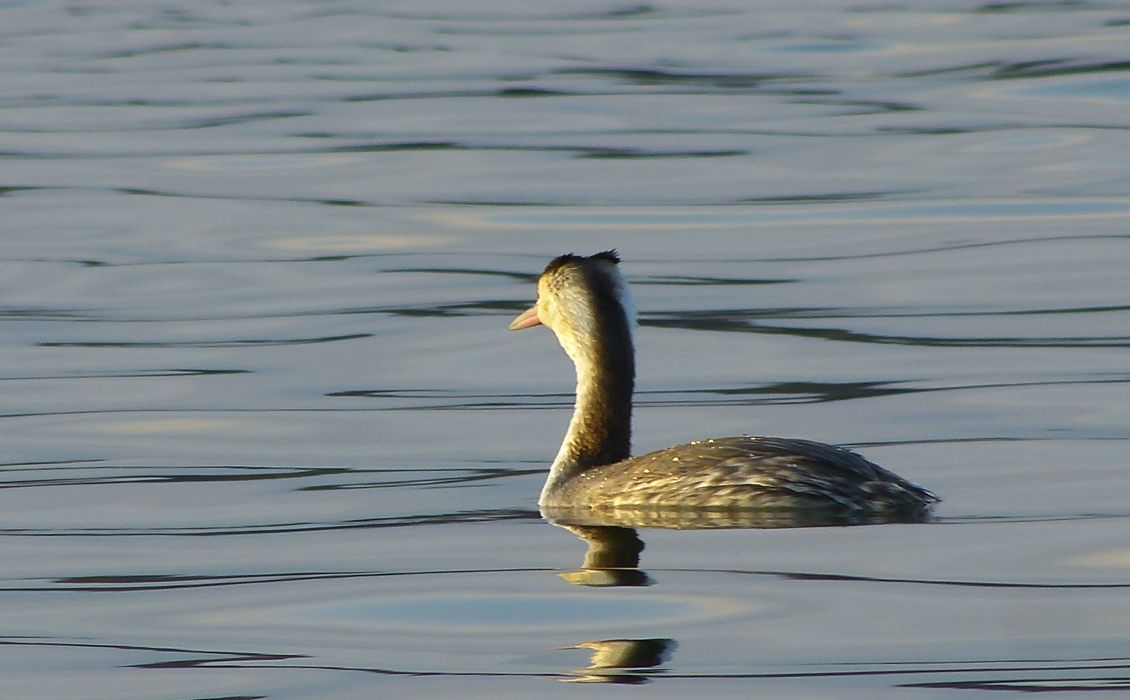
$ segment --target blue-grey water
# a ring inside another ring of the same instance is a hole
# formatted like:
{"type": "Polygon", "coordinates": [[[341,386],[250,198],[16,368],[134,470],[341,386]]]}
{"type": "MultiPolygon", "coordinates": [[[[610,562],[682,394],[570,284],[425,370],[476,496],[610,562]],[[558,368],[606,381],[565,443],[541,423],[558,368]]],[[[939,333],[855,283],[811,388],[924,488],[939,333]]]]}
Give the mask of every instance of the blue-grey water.
{"type": "Polygon", "coordinates": [[[1049,692],[1055,697],[1123,695],[1130,687],[1130,7],[1123,3],[459,2],[120,2],[0,3],[0,683],[5,697],[51,699],[463,697],[954,698],[1049,692]],[[796,436],[848,445],[944,497],[934,523],[792,529],[646,530],[637,572],[584,571],[585,542],[539,518],[535,498],[568,419],[573,382],[569,363],[545,329],[506,333],[507,322],[534,299],[534,277],[555,254],[619,248],[641,312],[635,447],[640,452],[699,437],[745,433],[796,436]]]}

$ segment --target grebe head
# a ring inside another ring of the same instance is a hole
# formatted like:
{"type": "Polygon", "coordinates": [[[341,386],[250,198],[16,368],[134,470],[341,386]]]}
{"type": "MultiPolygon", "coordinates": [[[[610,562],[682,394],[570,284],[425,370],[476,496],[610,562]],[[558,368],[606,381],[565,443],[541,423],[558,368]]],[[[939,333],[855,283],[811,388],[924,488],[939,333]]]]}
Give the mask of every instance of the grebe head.
{"type": "Polygon", "coordinates": [[[636,314],[634,302],[626,282],[618,267],[619,257],[614,249],[586,257],[570,254],[560,256],[551,261],[539,277],[537,303],[514,320],[509,327],[516,330],[543,324],[553,330],[566,353],[579,365],[592,361],[600,343],[626,343],[628,352],[632,350],[636,314]]]}
{"type": "Polygon", "coordinates": [[[628,458],[630,451],[631,413],[635,371],[633,338],[634,308],[626,282],[619,271],[617,254],[610,250],[590,256],[564,255],[551,261],[538,279],[538,303],[512,321],[510,328],[516,330],[543,324],[550,328],[575,365],[577,381],[576,403],[569,428],[542,493],[542,502],[550,498],[557,488],[575,474],[598,465],[609,464],[628,458]]]}

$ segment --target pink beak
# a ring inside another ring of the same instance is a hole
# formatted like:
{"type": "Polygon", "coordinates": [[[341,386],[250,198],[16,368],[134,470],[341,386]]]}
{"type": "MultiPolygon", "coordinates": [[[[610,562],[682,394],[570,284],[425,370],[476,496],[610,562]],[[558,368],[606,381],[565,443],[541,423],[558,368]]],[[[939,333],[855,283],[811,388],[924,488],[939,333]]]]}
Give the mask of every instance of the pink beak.
{"type": "Polygon", "coordinates": [[[537,313],[536,305],[526,310],[512,321],[509,326],[509,330],[518,330],[533,327],[542,323],[537,313]]]}

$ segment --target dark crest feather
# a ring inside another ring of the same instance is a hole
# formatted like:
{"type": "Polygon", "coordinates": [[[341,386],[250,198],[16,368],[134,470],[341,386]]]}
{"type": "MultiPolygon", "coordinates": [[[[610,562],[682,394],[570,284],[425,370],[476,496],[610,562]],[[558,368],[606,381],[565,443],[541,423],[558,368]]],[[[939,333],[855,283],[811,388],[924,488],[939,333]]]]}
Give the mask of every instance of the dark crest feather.
{"type": "Polygon", "coordinates": [[[615,264],[619,264],[620,260],[618,252],[614,249],[605,250],[588,257],[572,253],[564,254],[553,259],[546,267],[543,273],[548,273],[559,269],[567,265],[583,263],[590,260],[601,260],[615,264]]]}

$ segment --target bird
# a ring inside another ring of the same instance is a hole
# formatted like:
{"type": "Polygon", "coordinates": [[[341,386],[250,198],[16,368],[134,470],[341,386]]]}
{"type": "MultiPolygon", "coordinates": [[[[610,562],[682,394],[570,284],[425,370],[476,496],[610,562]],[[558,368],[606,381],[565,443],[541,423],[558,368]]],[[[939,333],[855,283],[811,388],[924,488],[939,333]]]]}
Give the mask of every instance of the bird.
{"type": "Polygon", "coordinates": [[[635,457],[630,456],[633,395],[635,380],[635,304],[615,249],[585,256],[569,253],[552,259],[537,279],[537,302],[510,322],[510,331],[543,325],[549,328],[574,364],[577,382],[574,408],[568,428],[537,501],[542,510],[605,512],[631,508],[659,512],[696,510],[819,513],[830,513],[872,521],[923,520],[940,498],[844,447],[800,439],[743,435],[710,438],[672,446],[635,457]]]}

